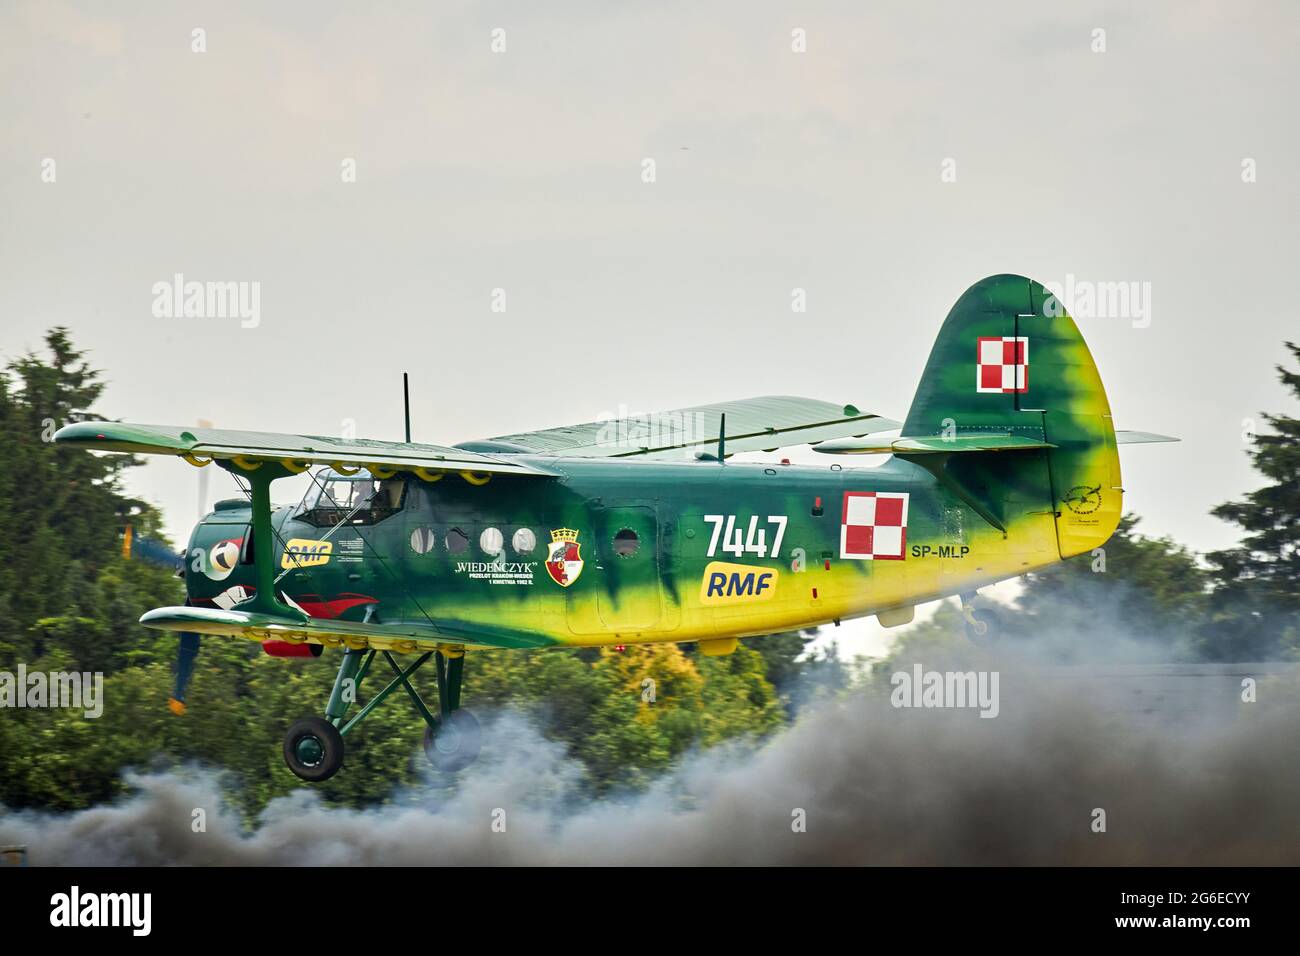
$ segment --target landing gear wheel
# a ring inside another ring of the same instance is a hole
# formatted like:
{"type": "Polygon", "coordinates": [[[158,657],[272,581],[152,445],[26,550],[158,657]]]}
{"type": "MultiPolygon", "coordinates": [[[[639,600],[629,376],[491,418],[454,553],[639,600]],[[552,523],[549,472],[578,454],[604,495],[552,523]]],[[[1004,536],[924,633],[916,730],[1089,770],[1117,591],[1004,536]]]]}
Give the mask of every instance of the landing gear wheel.
{"type": "Polygon", "coordinates": [[[974,643],[981,646],[987,646],[997,641],[1003,633],[1003,625],[999,614],[991,608],[967,605],[964,609],[966,635],[974,643]]]}
{"type": "Polygon", "coordinates": [[[337,728],[327,720],[314,716],[300,719],[291,725],[284,739],[283,752],[286,763],[291,771],[301,779],[311,782],[319,782],[330,778],[342,767],[344,755],[344,741],[337,728]]]}
{"type": "Polygon", "coordinates": [[[467,767],[474,762],[480,752],[482,734],[480,725],[476,717],[469,710],[457,709],[440,719],[437,728],[426,726],[424,736],[424,749],[431,763],[440,771],[454,773],[467,767]]]}

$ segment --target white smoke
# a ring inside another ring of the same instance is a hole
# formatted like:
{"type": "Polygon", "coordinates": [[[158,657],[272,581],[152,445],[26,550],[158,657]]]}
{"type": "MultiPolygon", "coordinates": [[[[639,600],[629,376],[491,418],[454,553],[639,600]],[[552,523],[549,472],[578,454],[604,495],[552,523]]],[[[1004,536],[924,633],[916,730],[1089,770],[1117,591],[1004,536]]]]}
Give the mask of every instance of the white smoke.
{"type": "Polygon", "coordinates": [[[32,865],[827,864],[1296,864],[1300,854],[1300,709],[1294,687],[1278,679],[1260,684],[1260,700],[1178,733],[1116,705],[1129,690],[1094,672],[1081,677],[1024,665],[1004,656],[983,662],[1002,670],[1000,715],[988,721],[972,710],[895,710],[880,691],[865,689],[803,713],[795,725],[759,745],[735,745],[693,755],[645,793],[595,800],[581,798],[580,768],[522,717],[509,711],[487,722],[483,759],[449,785],[431,775],[423,786],[396,791],[390,805],[362,811],[327,807],[307,788],[272,802],[249,828],[223,799],[220,777],[200,769],[128,776],[133,793],[114,805],[65,814],[26,812],[0,815],[0,843],[26,843],[32,865]],[[196,807],[206,811],[206,833],[191,829],[196,807]],[[1098,808],[1105,810],[1106,832],[1093,832],[1098,808]]]}

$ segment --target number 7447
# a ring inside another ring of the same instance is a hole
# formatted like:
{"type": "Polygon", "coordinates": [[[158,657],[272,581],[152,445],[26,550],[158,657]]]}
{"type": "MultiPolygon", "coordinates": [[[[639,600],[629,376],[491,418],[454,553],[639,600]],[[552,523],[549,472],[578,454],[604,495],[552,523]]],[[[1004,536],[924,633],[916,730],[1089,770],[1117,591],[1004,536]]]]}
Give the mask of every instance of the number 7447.
{"type": "Polygon", "coordinates": [[[773,543],[769,554],[767,547],[767,527],[759,527],[759,517],[755,515],[749,518],[747,529],[743,533],[736,515],[704,515],[704,520],[713,526],[707,557],[715,556],[721,538],[722,551],[739,557],[745,554],[753,554],[760,558],[767,557],[778,558],[788,519],[786,515],[769,515],[766,519],[768,526],[775,526],[773,543]]]}

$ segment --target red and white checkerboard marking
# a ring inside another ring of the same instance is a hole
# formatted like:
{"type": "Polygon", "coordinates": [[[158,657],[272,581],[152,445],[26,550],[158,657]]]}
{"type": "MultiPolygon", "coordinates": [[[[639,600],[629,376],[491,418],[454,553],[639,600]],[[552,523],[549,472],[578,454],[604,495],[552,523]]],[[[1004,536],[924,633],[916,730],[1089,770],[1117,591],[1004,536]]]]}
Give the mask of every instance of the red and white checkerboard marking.
{"type": "Polygon", "coordinates": [[[909,493],[871,492],[857,492],[849,491],[844,493],[841,535],[841,558],[865,560],[903,560],[905,556],[908,503],[909,493]]]}
{"type": "Polygon", "coordinates": [[[983,393],[1027,392],[1028,337],[1001,336],[1003,337],[978,337],[977,391],[983,393]]]}

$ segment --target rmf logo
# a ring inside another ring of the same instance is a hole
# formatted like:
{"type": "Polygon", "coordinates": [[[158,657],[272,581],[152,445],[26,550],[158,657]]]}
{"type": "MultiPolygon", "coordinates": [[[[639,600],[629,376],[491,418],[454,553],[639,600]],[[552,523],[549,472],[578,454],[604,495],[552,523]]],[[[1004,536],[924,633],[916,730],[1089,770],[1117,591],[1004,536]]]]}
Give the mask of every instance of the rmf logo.
{"type": "Polygon", "coordinates": [[[702,583],[700,600],[703,605],[723,605],[765,601],[774,596],[778,575],[777,570],[720,562],[711,562],[706,566],[702,583]]]}
{"type": "Polygon", "coordinates": [[[292,539],[287,542],[281,561],[282,569],[302,568],[323,565],[328,563],[332,550],[333,542],[308,539],[292,539]]]}

